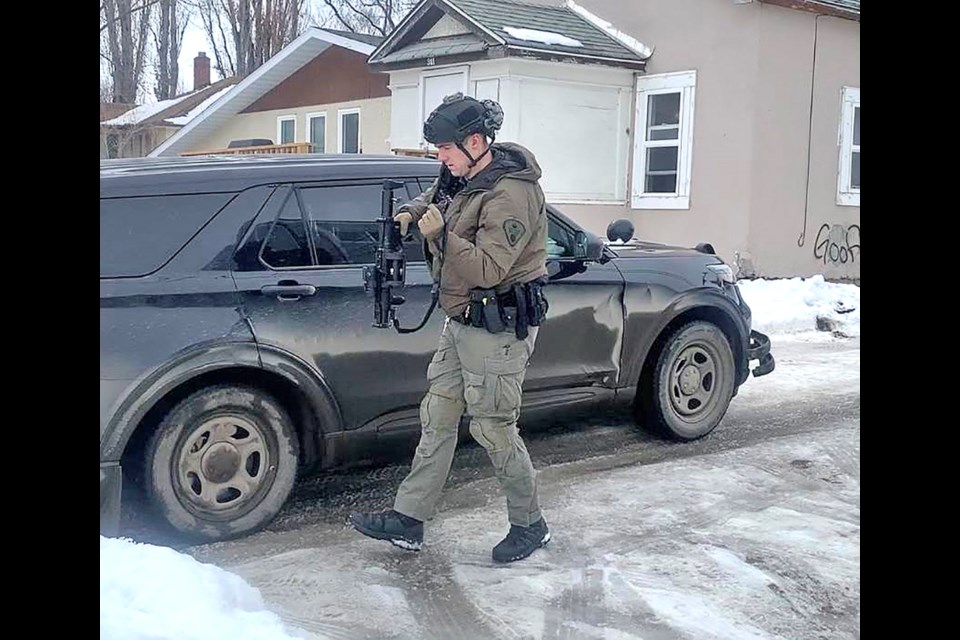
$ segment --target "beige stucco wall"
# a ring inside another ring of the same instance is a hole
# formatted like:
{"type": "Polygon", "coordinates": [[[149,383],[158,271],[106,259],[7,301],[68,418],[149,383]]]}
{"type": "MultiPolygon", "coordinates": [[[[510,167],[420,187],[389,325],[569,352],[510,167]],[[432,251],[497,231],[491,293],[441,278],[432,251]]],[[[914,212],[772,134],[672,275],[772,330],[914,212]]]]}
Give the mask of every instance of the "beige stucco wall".
{"type": "MultiPolygon", "coordinates": [[[[579,4],[655,50],[644,75],[696,70],[697,78],[694,108],[693,147],[689,209],[671,210],[631,209],[628,201],[622,208],[563,206],[603,234],[608,221],[623,216],[634,222],[637,236],[648,240],[690,246],[702,241],[711,242],[724,259],[731,260],[746,244],[749,228],[749,197],[751,180],[755,79],[758,60],[757,13],[753,7],[734,4],[725,0],[680,0],[625,3],[614,0],[585,0],[579,4]]],[[[636,133],[637,125],[634,121],[631,131],[636,133]]],[[[630,159],[632,172],[632,138],[630,159]]]]}
{"type": "Polygon", "coordinates": [[[307,114],[326,112],[326,152],[337,152],[338,121],[337,112],[342,109],[360,109],[360,148],[362,153],[390,153],[388,142],[390,126],[390,97],[378,98],[287,109],[237,114],[228,124],[195,145],[190,151],[202,151],[226,148],[231,140],[251,138],[267,138],[278,142],[278,116],[296,116],[295,142],[308,142],[307,114]]]}
{"type": "Polygon", "coordinates": [[[762,61],[759,76],[761,110],[755,138],[755,175],[748,246],[754,269],[762,275],[787,276],[820,274],[833,279],[860,279],[860,207],[837,205],[842,87],[860,87],[860,24],[828,16],[817,17],[767,5],[762,13],[762,61]]]}
{"type": "Polygon", "coordinates": [[[688,210],[637,210],[625,205],[560,205],[591,231],[603,234],[609,221],[623,216],[633,221],[641,238],[690,246],[704,240],[713,243],[722,257],[732,263],[739,259],[744,275],[783,276],[822,274],[832,278],[859,278],[859,248],[847,253],[847,263],[841,264],[822,259],[828,232],[835,242],[850,228],[848,243],[859,245],[859,207],[837,206],[838,133],[843,85],[859,87],[859,23],[756,2],[736,4],[729,0],[651,0],[629,3],[618,0],[577,0],[579,4],[655,50],[647,68],[647,75],[693,70],[697,71],[690,206],[688,210]],[[822,225],[828,226],[817,241],[822,225]]]}

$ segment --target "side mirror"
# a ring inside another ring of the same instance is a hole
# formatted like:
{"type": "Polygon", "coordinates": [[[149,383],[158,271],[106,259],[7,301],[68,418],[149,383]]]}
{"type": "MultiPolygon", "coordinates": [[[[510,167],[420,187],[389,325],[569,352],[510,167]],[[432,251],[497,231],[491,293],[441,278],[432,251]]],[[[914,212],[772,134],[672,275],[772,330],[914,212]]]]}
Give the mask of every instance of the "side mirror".
{"type": "Polygon", "coordinates": [[[598,261],[602,257],[604,244],[600,238],[581,230],[575,231],[574,244],[574,258],[589,261],[598,261]]]}
{"type": "Polygon", "coordinates": [[[620,241],[625,243],[632,239],[634,234],[635,228],[631,221],[624,219],[619,219],[610,223],[607,228],[606,234],[608,239],[612,242],[620,241]]]}

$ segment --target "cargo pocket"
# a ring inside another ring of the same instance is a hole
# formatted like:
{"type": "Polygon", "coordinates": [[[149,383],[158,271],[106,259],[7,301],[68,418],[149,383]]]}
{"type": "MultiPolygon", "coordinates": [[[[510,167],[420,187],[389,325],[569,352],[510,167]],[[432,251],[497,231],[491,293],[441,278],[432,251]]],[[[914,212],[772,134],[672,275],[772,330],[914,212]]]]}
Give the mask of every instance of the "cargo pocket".
{"type": "Polygon", "coordinates": [[[493,409],[499,414],[514,413],[518,415],[522,400],[522,384],[527,363],[526,354],[504,359],[489,357],[485,359],[485,367],[489,383],[492,388],[493,402],[493,409]]]}
{"type": "Polygon", "coordinates": [[[430,423],[430,413],[428,405],[428,400],[431,396],[427,396],[421,404],[420,409],[421,431],[420,438],[416,450],[416,455],[425,458],[431,457],[438,447],[439,443],[435,427],[430,423]]]}
{"type": "Polygon", "coordinates": [[[448,350],[443,350],[435,353],[428,366],[426,374],[427,376],[428,382],[432,383],[440,374],[442,370],[444,361],[446,358],[448,350]]]}
{"type": "Polygon", "coordinates": [[[460,365],[454,347],[450,346],[442,349],[436,352],[428,366],[426,374],[429,384],[433,387],[434,385],[441,387],[441,395],[448,396],[451,390],[459,385],[459,376],[454,376],[447,380],[441,380],[445,375],[454,373],[458,370],[460,365]]]}
{"type": "Polygon", "coordinates": [[[462,371],[464,386],[464,398],[466,402],[468,412],[474,416],[482,416],[489,412],[493,405],[492,398],[494,389],[490,389],[487,383],[487,376],[483,374],[479,374],[463,369],[462,371]]]}

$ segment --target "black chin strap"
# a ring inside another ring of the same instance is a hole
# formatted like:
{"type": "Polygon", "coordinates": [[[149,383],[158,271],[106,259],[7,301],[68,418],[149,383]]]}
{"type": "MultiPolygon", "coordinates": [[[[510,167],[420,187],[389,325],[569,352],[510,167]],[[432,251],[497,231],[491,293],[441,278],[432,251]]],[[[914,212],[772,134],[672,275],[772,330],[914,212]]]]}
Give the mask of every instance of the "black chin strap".
{"type": "Polygon", "coordinates": [[[470,161],[469,168],[473,168],[491,149],[493,142],[493,138],[491,138],[489,143],[486,149],[475,160],[462,144],[462,141],[456,142],[457,147],[463,152],[470,161]]]}

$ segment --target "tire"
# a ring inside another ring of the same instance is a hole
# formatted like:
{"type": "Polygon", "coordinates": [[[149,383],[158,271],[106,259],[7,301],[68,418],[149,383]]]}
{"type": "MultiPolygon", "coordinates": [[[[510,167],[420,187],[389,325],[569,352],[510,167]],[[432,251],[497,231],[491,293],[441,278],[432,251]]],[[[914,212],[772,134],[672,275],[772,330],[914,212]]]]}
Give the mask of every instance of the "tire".
{"type": "Polygon", "coordinates": [[[723,331],[714,324],[704,321],[695,321],[678,328],[668,337],[659,353],[651,376],[642,376],[638,395],[639,403],[638,419],[644,426],[676,440],[689,441],[704,437],[716,428],[726,413],[734,393],[736,370],[732,349],[723,331]]]}
{"type": "Polygon", "coordinates": [[[182,400],[167,413],[150,439],[145,458],[146,486],[149,499],[162,516],[176,529],[191,538],[204,541],[221,540],[241,536],[260,529],[276,516],[289,495],[297,475],[299,444],[293,423],[280,403],[271,396],[254,387],[218,385],[200,390],[182,400]]]}

